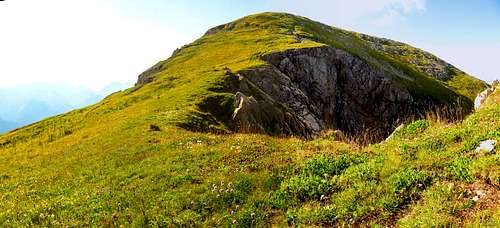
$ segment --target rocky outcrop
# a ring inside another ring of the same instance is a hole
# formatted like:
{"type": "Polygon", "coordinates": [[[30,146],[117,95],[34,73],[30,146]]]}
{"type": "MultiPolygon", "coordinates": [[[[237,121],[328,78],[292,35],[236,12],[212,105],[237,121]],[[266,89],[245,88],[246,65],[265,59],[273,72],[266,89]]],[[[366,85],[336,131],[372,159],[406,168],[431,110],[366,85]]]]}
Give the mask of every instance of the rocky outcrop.
{"type": "Polygon", "coordinates": [[[406,44],[388,39],[375,37],[363,34],[359,34],[360,38],[367,42],[372,49],[388,54],[414,66],[423,72],[439,80],[444,80],[449,79],[455,75],[454,71],[463,73],[455,67],[434,55],[430,53],[410,46],[406,44]]]}
{"type": "Polygon", "coordinates": [[[288,110],[271,98],[260,92],[256,95],[257,99],[253,96],[248,97],[239,91],[236,95],[235,103],[237,106],[232,116],[235,121],[234,128],[241,132],[264,132],[274,134],[294,134],[306,136],[311,135],[310,131],[305,124],[298,119],[291,110],[288,110]]]}
{"type": "Polygon", "coordinates": [[[425,112],[417,107],[422,107],[422,103],[414,98],[406,88],[391,81],[383,72],[342,50],[327,46],[322,47],[292,50],[281,53],[270,54],[261,58],[270,64],[261,68],[246,70],[239,73],[240,82],[237,91],[233,121],[235,130],[244,129],[244,131],[301,135],[313,137],[328,129],[337,129],[349,136],[362,137],[369,142],[385,139],[401,122],[425,112]]]}
{"type": "Polygon", "coordinates": [[[135,85],[138,86],[144,85],[150,83],[154,81],[154,79],[153,75],[162,71],[164,68],[162,64],[158,64],[154,66],[142,73],[138,76],[138,80],[135,85]]]}
{"type": "Polygon", "coordinates": [[[474,105],[475,110],[479,110],[481,106],[486,100],[489,97],[498,90],[497,89],[497,88],[500,83],[498,80],[495,80],[489,88],[482,92],[478,94],[479,95],[475,98],[474,105]]]}

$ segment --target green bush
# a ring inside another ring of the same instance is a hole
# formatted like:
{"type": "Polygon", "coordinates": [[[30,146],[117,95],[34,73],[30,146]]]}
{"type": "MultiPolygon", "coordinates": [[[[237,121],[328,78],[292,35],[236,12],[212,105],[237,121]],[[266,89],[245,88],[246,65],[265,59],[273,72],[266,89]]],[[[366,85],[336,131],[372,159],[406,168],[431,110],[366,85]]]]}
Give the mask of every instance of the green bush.
{"type": "Polygon", "coordinates": [[[357,156],[343,156],[338,159],[332,157],[320,156],[318,157],[312,158],[306,162],[300,174],[289,179],[281,183],[280,189],[273,193],[269,201],[272,206],[276,208],[286,208],[295,205],[301,201],[316,200],[320,200],[322,196],[326,196],[332,193],[337,187],[335,183],[336,179],[335,177],[340,174],[351,165],[361,163],[363,159],[357,156]]]}
{"type": "Polygon", "coordinates": [[[406,132],[410,134],[415,134],[419,132],[421,132],[426,129],[430,126],[430,121],[428,120],[419,120],[409,124],[406,128],[406,132]]]}
{"type": "Polygon", "coordinates": [[[333,191],[334,185],[328,178],[324,178],[319,176],[306,176],[300,175],[302,176],[292,177],[287,183],[286,188],[290,194],[302,201],[310,200],[315,199],[320,199],[321,195],[328,194],[333,191]]]}
{"type": "Polygon", "coordinates": [[[389,177],[389,183],[391,187],[391,191],[398,196],[401,201],[410,200],[414,199],[419,193],[429,185],[431,181],[431,177],[427,175],[424,171],[419,171],[413,168],[406,168],[394,174],[389,177]]]}
{"type": "Polygon", "coordinates": [[[268,201],[269,205],[274,208],[283,209],[287,208],[291,206],[294,206],[298,204],[298,200],[291,195],[286,189],[279,189],[274,192],[273,193],[268,201]]]}
{"type": "Polygon", "coordinates": [[[376,178],[377,178],[377,176],[376,163],[372,162],[365,162],[367,163],[363,163],[355,165],[354,165],[346,169],[344,173],[340,176],[339,175],[338,183],[339,187],[343,189],[350,187],[356,183],[360,183],[372,180],[376,178]]]}
{"type": "Polygon", "coordinates": [[[339,159],[332,158],[324,156],[320,156],[311,159],[307,162],[303,169],[302,174],[312,176],[314,175],[319,176],[323,176],[327,175],[332,176],[340,174],[343,171],[354,163],[360,163],[360,158],[352,158],[347,156],[343,156],[339,159]]]}
{"type": "Polygon", "coordinates": [[[449,166],[449,169],[456,179],[469,183],[473,181],[474,179],[471,172],[470,166],[472,161],[470,158],[464,157],[460,157],[455,159],[454,159],[449,166]]]}
{"type": "Polygon", "coordinates": [[[414,136],[419,133],[422,132],[431,126],[431,124],[429,120],[418,120],[409,124],[401,130],[397,131],[395,134],[395,136],[404,137],[409,137],[414,136]]]}

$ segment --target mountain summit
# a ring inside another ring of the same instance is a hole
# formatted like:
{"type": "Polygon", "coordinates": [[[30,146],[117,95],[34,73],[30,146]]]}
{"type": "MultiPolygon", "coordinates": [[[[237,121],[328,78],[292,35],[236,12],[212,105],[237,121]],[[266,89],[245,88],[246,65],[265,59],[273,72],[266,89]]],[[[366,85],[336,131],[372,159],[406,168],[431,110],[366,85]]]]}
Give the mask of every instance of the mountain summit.
{"type": "Polygon", "coordinates": [[[299,135],[312,138],[329,129],[339,130],[352,137],[369,136],[369,141],[377,141],[386,137],[400,124],[410,119],[423,116],[428,112],[442,112],[441,114],[455,117],[461,113],[469,113],[472,109],[472,100],[478,92],[487,87],[485,83],[469,75],[431,54],[402,43],[338,29],[305,18],[283,13],[265,13],[247,17],[209,30],[202,38],[176,51],[171,58],[157,64],[140,76],[136,85],[159,88],[166,83],[182,84],[191,88],[186,96],[197,97],[189,102],[195,108],[177,125],[187,129],[202,131],[257,132],[278,135],[299,135]],[[193,91],[193,87],[204,89],[193,91]]]}

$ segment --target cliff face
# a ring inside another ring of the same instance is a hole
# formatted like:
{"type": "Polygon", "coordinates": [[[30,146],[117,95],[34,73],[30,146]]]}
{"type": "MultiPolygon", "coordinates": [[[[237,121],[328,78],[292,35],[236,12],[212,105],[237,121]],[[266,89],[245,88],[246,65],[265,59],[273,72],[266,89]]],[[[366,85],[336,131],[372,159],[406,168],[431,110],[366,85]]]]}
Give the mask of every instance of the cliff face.
{"type": "Polygon", "coordinates": [[[327,46],[322,47],[293,50],[263,56],[263,60],[269,63],[267,67],[243,71],[240,74],[240,84],[235,104],[234,118],[236,130],[243,128],[247,131],[262,132],[277,134],[296,134],[306,136],[316,136],[326,129],[338,129],[351,136],[358,136],[368,133],[371,140],[377,140],[384,137],[395,128],[398,123],[419,114],[418,100],[414,99],[407,89],[396,84],[387,79],[383,72],[344,51],[327,46]]]}
{"type": "Polygon", "coordinates": [[[140,86],[153,82],[154,78],[152,76],[155,74],[160,72],[164,69],[162,65],[156,65],[145,71],[138,76],[138,79],[135,85],[138,86],[140,86]]]}

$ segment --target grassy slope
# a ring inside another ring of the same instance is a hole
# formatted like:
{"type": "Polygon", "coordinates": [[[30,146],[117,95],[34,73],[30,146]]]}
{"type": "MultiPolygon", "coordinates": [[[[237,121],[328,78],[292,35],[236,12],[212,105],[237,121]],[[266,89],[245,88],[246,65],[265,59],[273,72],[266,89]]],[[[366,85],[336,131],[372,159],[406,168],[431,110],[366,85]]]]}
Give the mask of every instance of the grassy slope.
{"type": "MultiPolygon", "coordinates": [[[[266,14],[240,21],[242,27],[232,31],[204,37],[184,48],[174,57],[161,63],[168,67],[157,75],[157,81],[145,86],[114,94],[93,106],[48,119],[0,137],[0,207],[0,224],[19,225],[23,224],[68,225],[109,224],[194,224],[217,225],[228,224],[236,220],[240,225],[274,223],[371,222],[386,223],[397,217],[407,224],[418,218],[429,218],[430,214],[441,213],[443,219],[436,222],[458,222],[457,215],[448,212],[473,210],[464,196],[456,193],[473,183],[498,183],[498,155],[494,153],[480,157],[472,156],[473,147],[482,139],[488,137],[498,138],[499,105],[494,104],[472,116],[462,124],[446,127],[436,124],[424,130],[414,126],[389,142],[361,149],[342,143],[332,143],[330,138],[308,141],[292,138],[276,138],[260,135],[214,135],[189,132],[173,127],[188,114],[196,110],[196,104],[214,93],[209,90],[226,77],[224,67],[235,71],[264,64],[256,57],[261,54],[295,48],[311,47],[323,45],[312,41],[297,42],[292,35],[286,35],[291,28],[305,36],[311,36],[318,25],[300,18],[290,17],[272,20],[267,17],[281,17],[276,14],[266,14]],[[452,191],[436,194],[452,203],[438,203],[443,209],[427,206],[435,201],[433,191],[440,191],[453,182],[452,191]],[[308,32],[296,26],[298,19],[300,23],[310,23],[308,32]],[[152,131],[150,125],[159,126],[160,131],[152,131]],[[258,29],[251,24],[258,24],[269,29],[258,29]]],[[[344,41],[340,36],[335,40],[330,37],[318,37],[378,64],[388,64],[377,58],[387,58],[376,53],[367,54],[360,44],[344,41]]],[[[481,212],[482,217],[495,216],[493,208],[486,207],[492,212],[481,212]]],[[[407,69],[420,80],[428,80],[426,76],[407,69]]],[[[382,66],[390,70],[398,66],[382,66]]]]}

